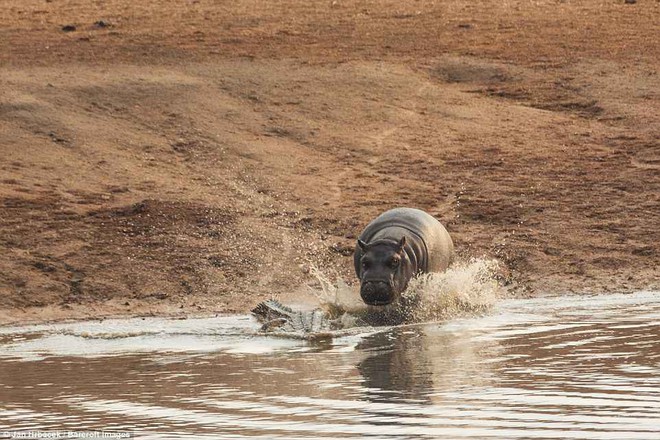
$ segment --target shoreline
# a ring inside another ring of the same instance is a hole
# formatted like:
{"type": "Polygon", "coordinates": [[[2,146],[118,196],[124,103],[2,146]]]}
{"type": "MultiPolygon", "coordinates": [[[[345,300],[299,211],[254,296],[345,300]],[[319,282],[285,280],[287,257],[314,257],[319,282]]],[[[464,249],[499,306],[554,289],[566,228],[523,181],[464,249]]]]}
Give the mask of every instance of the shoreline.
{"type": "Polygon", "coordinates": [[[130,10],[128,0],[83,5],[67,0],[33,9],[29,4],[12,5],[0,19],[6,38],[0,39],[0,309],[3,316],[38,313],[67,316],[67,306],[89,313],[170,313],[200,310],[245,311],[264,298],[294,298],[311,280],[309,266],[317,267],[333,278],[354,282],[351,257],[357,235],[370,220],[391,207],[410,206],[430,212],[448,228],[461,258],[495,258],[506,266],[504,277],[521,297],[554,292],[632,291],[660,285],[660,147],[660,44],[647,38],[657,29],[656,5],[637,4],[489,2],[477,10],[466,0],[437,5],[400,1],[395,12],[387,1],[365,8],[350,0],[331,6],[293,0],[252,9],[244,5],[197,4],[183,19],[176,3],[163,2],[157,11],[130,10]],[[69,33],[60,28],[68,22],[77,28],[69,33]],[[102,19],[110,25],[100,28],[92,24],[102,19]]]}
{"type": "MultiPolygon", "coordinates": [[[[106,307],[97,304],[92,306],[86,305],[70,308],[36,308],[16,310],[0,310],[0,328],[21,327],[66,323],[86,322],[112,320],[123,320],[143,318],[160,318],[168,320],[178,320],[208,318],[223,316],[250,316],[250,311],[202,310],[195,307],[187,309],[181,309],[173,304],[143,305],[137,311],[133,310],[120,312],[116,310],[116,306],[106,307]],[[100,313],[95,317],[85,316],[92,310],[100,313]],[[17,314],[19,316],[9,317],[12,313],[17,314]]],[[[546,298],[578,298],[608,295],[633,295],[645,292],[660,292],[660,287],[654,287],[628,291],[611,291],[598,293],[590,292],[584,292],[550,293],[530,296],[508,295],[498,300],[546,298]]],[[[422,324],[428,321],[416,323],[422,324]]]]}

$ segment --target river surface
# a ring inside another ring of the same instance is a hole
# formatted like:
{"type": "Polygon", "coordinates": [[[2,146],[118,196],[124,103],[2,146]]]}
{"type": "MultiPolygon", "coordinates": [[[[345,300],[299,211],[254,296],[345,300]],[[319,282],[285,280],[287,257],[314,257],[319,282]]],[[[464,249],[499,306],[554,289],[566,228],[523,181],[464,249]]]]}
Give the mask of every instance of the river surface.
{"type": "Polygon", "coordinates": [[[249,315],[181,320],[151,318],[0,328],[0,431],[17,430],[99,430],[129,432],[136,438],[310,438],[377,438],[628,439],[660,439],[660,292],[642,292],[624,295],[576,296],[500,301],[489,315],[390,328],[366,328],[331,341],[309,342],[257,335],[258,325],[249,315]]]}

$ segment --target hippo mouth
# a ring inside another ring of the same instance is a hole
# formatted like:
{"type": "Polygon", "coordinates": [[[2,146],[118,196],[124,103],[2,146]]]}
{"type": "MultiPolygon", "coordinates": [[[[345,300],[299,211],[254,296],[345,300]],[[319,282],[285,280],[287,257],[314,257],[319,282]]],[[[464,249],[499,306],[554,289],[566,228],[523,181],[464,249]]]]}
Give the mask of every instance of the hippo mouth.
{"type": "Polygon", "coordinates": [[[389,282],[381,281],[367,281],[362,283],[360,291],[360,294],[364,302],[369,305],[382,306],[391,304],[395,298],[393,286],[389,282]]]}
{"type": "Polygon", "coordinates": [[[366,302],[366,304],[374,306],[383,306],[388,305],[392,303],[392,300],[381,301],[377,300],[374,300],[370,302],[366,302]]]}

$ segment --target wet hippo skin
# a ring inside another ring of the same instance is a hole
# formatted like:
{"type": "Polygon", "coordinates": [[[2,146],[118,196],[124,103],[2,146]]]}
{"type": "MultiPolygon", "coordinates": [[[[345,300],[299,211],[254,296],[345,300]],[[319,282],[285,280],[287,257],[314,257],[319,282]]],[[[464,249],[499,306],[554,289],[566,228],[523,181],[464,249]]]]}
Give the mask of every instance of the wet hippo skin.
{"type": "Polygon", "coordinates": [[[410,280],[418,274],[432,272],[441,272],[447,269],[453,258],[453,242],[444,226],[435,218],[422,210],[411,208],[396,208],[385,212],[369,223],[359,236],[354,254],[354,262],[356,274],[360,280],[360,293],[364,302],[370,305],[387,305],[395,302],[406,289],[410,280]]]}

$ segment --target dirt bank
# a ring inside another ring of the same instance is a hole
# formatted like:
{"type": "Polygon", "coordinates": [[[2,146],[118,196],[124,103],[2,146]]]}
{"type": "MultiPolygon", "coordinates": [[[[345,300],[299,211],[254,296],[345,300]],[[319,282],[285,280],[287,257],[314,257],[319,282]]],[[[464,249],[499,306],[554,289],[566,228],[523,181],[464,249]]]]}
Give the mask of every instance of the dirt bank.
{"type": "Polygon", "coordinates": [[[109,314],[243,312],[267,296],[297,294],[312,280],[305,270],[311,263],[352,281],[351,253],[356,234],[374,216],[391,206],[419,206],[446,223],[463,257],[494,256],[508,265],[516,291],[527,295],[542,292],[633,290],[659,286],[660,144],[660,42],[660,3],[529,1],[438,2],[396,1],[260,2],[162,1],[158,7],[120,0],[98,3],[65,1],[0,1],[0,322],[105,316],[109,314]]]}

